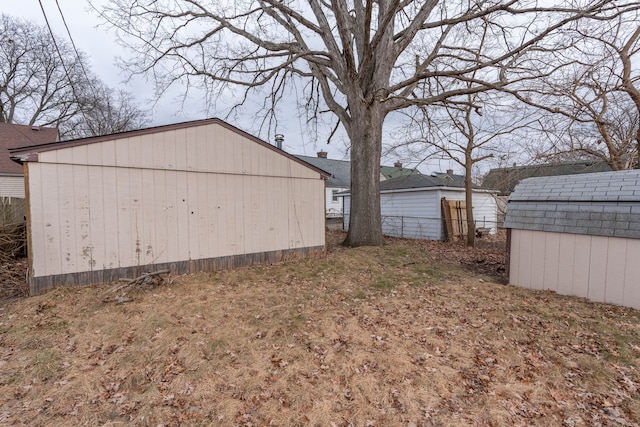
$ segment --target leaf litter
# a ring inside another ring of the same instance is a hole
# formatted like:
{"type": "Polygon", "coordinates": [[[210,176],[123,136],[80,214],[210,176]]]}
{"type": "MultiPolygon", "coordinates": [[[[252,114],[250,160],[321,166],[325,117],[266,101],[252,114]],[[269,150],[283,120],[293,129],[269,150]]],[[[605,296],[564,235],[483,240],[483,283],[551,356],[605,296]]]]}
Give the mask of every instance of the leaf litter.
{"type": "Polygon", "coordinates": [[[59,288],[41,296],[11,301],[0,308],[0,425],[269,426],[467,426],[637,426],[640,418],[640,314],[637,310],[590,302],[577,298],[505,286],[499,259],[505,248],[498,240],[471,250],[455,244],[387,239],[385,247],[348,249],[339,246],[341,233],[330,233],[327,256],[273,265],[181,276],[151,290],[128,292],[129,302],[118,305],[100,298],[109,285],[80,288],[59,288]]]}

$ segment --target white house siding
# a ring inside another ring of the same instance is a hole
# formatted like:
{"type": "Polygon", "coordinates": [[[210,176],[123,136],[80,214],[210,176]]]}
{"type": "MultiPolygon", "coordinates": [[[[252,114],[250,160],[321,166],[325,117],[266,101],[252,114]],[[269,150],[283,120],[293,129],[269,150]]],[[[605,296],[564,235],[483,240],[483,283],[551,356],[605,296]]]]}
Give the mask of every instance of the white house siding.
{"type": "Polygon", "coordinates": [[[337,200],[334,201],[333,198],[334,191],[340,192],[348,189],[347,188],[327,187],[325,196],[326,200],[326,215],[328,219],[332,217],[337,218],[343,216],[343,196],[337,196],[337,200]]]}
{"type": "MultiPolygon", "coordinates": [[[[465,200],[464,192],[437,188],[416,190],[387,192],[381,193],[381,210],[383,234],[390,236],[434,240],[444,240],[445,234],[441,206],[441,198],[445,197],[449,200],[465,200]]],[[[491,193],[474,192],[473,207],[477,226],[491,228],[490,234],[495,234],[497,230],[496,224],[497,212],[495,199],[491,193]]],[[[345,208],[344,227],[347,230],[350,212],[350,197],[345,195],[344,210],[345,208]]]]}
{"type": "Polygon", "coordinates": [[[0,197],[5,198],[25,198],[25,191],[24,176],[4,176],[0,176],[0,197]]]}
{"type": "Polygon", "coordinates": [[[30,259],[30,278],[55,277],[84,272],[181,263],[182,267],[195,261],[225,258],[231,263],[238,263],[234,256],[324,248],[324,182],[319,173],[226,127],[214,123],[80,145],[39,153],[37,162],[28,162],[30,259]]]}
{"type": "Polygon", "coordinates": [[[640,252],[640,240],[623,238],[564,233],[511,229],[510,269],[509,274],[511,284],[538,290],[552,290],[560,294],[587,298],[593,301],[610,303],[640,309],[640,287],[637,282],[640,275],[640,264],[637,259],[640,252]]]}

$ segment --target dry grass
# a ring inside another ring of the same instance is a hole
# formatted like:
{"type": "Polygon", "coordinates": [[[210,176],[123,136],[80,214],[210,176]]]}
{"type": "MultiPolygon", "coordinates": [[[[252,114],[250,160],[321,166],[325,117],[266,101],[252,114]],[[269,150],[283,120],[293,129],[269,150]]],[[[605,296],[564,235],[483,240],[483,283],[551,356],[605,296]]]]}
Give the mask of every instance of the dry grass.
{"type": "Polygon", "coordinates": [[[335,248],[325,257],[284,264],[181,277],[154,290],[128,294],[132,301],[119,305],[103,302],[100,295],[108,286],[55,290],[45,295],[12,302],[0,310],[0,425],[78,425],[363,426],[639,425],[640,312],[543,292],[533,292],[495,283],[491,277],[474,275],[460,266],[436,260],[426,244],[393,239],[384,248],[335,248]]]}

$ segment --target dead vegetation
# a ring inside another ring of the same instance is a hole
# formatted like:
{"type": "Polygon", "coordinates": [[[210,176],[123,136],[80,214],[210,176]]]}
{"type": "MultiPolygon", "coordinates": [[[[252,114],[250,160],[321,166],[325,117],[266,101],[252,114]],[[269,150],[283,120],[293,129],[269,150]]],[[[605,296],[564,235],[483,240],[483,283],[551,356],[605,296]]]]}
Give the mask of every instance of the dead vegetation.
{"type": "Polygon", "coordinates": [[[421,242],[392,239],[382,248],[347,249],[334,245],[326,257],[275,265],[183,276],[150,290],[128,292],[131,301],[118,305],[100,300],[108,286],[56,290],[44,295],[12,302],[0,308],[0,425],[91,425],[350,426],[582,426],[637,425],[640,414],[640,312],[545,292],[534,292],[498,284],[490,277],[473,274],[421,242]]]}
{"type": "Polygon", "coordinates": [[[23,297],[28,295],[28,287],[25,280],[26,266],[26,260],[24,256],[26,253],[26,227],[24,223],[18,224],[0,224],[0,301],[18,297],[23,297]]]}

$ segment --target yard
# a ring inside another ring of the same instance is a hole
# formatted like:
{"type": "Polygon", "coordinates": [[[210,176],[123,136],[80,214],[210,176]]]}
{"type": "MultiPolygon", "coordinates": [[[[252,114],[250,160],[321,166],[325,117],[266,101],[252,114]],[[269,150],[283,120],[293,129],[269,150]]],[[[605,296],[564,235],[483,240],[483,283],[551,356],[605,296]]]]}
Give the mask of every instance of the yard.
{"type": "Polygon", "coordinates": [[[0,304],[0,425],[54,425],[387,426],[553,426],[640,425],[640,312],[551,293],[525,290],[504,285],[501,242],[486,243],[478,250],[464,250],[460,245],[392,239],[382,248],[345,249],[338,245],[342,234],[333,232],[327,257],[206,274],[178,276],[153,289],[129,292],[126,302],[119,304],[108,291],[109,285],[55,290],[40,296],[0,304]]]}

